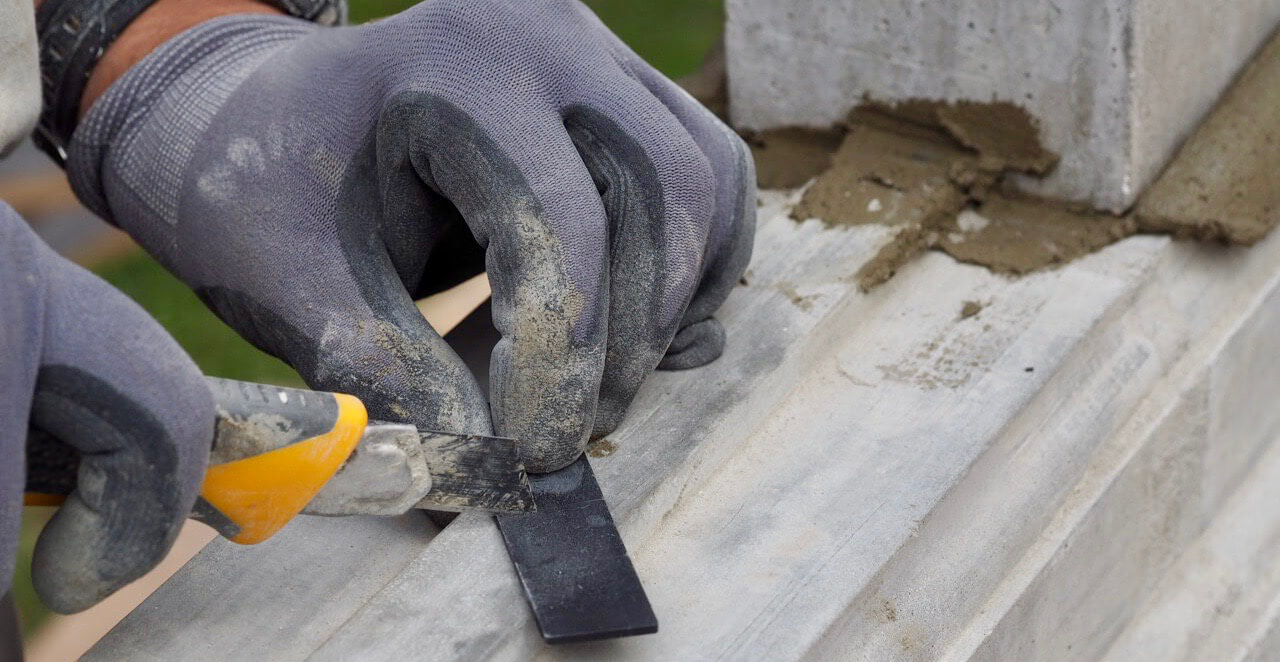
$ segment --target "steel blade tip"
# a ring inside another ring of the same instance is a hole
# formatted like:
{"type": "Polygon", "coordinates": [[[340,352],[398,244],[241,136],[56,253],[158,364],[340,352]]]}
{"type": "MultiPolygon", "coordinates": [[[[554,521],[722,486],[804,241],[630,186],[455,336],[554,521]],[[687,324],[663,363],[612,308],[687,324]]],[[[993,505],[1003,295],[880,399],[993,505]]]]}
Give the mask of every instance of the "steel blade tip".
{"type": "Polygon", "coordinates": [[[477,510],[499,513],[524,513],[536,510],[532,488],[515,440],[481,435],[463,435],[422,431],[420,438],[432,480],[431,491],[417,504],[419,508],[456,511],[477,510]]]}

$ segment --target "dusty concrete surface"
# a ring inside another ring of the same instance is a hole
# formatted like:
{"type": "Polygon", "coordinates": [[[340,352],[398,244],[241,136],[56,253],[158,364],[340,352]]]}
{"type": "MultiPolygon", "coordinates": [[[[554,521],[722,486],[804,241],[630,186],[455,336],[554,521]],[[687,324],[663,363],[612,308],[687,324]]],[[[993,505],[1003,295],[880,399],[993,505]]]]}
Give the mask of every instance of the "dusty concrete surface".
{"type": "Polygon", "coordinates": [[[1168,232],[1180,237],[1251,244],[1257,242],[1280,221],[1280,35],[1265,47],[1226,94],[1216,108],[1180,150],[1168,168],[1139,201],[1136,212],[1143,231],[1168,232]]]}
{"type": "MultiPolygon", "coordinates": [[[[1273,364],[1257,357],[1280,356],[1280,235],[1247,250],[1207,250],[1155,237],[1133,237],[1060,268],[1011,279],[930,253],[872,297],[857,293],[853,274],[895,231],[881,224],[833,227],[787,218],[795,194],[764,192],[749,286],[735,288],[720,314],[731,339],[722,358],[697,371],[658,372],[645,382],[624,425],[609,436],[616,450],[591,462],[662,625],[659,635],[557,647],[542,644],[497,529],[486,516],[464,515],[432,539],[419,518],[301,518],[269,542],[246,549],[219,539],[102,641],[87,659],[226,660],[228,650],[252,650],[262,659],[737,660],[1098,660],[1118,631],[1144,617],[1142,599],[1238,484],[1277,485],[1248,478],[1260,451],[1280,432],[1273,364]],[[972,318],[956,320],[967,300],[984,305],[972,318]],[[805,296],[804,307],[782,292],[805,296]]],[[[1258,574],[1234,564],[1247,587],[1258,574]]]]}

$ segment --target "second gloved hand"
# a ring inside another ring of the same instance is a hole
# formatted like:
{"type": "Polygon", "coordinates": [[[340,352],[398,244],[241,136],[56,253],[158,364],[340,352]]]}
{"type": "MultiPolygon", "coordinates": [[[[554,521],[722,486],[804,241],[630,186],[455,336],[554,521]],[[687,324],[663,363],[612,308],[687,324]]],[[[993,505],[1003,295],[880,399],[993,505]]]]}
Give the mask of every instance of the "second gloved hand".
{"type": "Polygon", "coordinates": [[[614,429],[643,380],[655,367],[694,367],[720,355],[725,335],[713,316],[749,260],[754,223],[754,177],[748,151],[731,130],[637,57],[576,0],[431,0],[389,19],[353,28],[322,28],[287,18],[246,16],[217,19],[183,33],[140,62],[98,100],[73,137],[68,167],[77,192],[93,209],[126,229],[248,340],[291,363],[314,388],[354,393],[366,401],[373,416],[413,422],[423,429],[492,433],[523,439],[530,470],[554,470],[577,458],[588,438],[614,429]],[[492,413],[465,367],[419,315],[412,300],[484,270],[490,274],[495,325],[502,335],[492,360],[492,413]]]}
{"type": "Polygon", "coordinates": [[[32,558],[32,578],[36,590],[48,607],[66,614],[87,608],[145,573],[164,558],[196,500],[214,433],[214,401],[199,371],[175,341],[133,301],[90,273],[53,253],[9,207],[0,201],[0,393],[0,594],[7,590],[13,571],[24,485],[32,479],[25,471],[29,434],[55,439],[80,452],[77,485],[41,533],[32,558]]]}

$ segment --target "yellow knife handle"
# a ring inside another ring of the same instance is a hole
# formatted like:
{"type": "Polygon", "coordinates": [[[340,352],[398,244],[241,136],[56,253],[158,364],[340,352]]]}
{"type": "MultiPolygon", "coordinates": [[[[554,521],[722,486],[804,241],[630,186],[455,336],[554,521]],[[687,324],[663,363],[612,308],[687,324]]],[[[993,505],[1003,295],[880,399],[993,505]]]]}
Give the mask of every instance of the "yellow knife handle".
{"type": "MultiPolygon", "coordinates": [[[[216,426],[208,468],[192,517],[214,527],[219,533],[237,543],[253,544],[266,540],[296,516],[341,467],[359,444],[368,420],[364,405],[354,396],[211,378],[207,378],[216,404],[216,426]]],[[[26,505],[56,505],[75,487],[79,453],[69,445],[33,429],[27,439],[26,505]]]]}

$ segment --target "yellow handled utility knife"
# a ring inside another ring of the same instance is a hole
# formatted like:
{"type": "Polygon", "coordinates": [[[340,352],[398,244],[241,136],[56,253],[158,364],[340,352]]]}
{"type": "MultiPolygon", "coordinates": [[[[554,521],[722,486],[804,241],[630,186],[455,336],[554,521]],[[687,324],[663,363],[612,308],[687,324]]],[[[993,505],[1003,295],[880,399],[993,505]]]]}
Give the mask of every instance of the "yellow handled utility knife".
{"type": "MultiPolygon", "coordinates": [[[[236,543],[253,544],[268,539],[299,513],[323,515],[396,515],[415,508],[458,511],[477,510],[505,513],[529,512],[535,508],[529,482],[515,442],[504,438],[419,431],[414,425],[369,420],[362,402],[353,396],[213,378],[207,378],[216,403],[216,428],[208,468],[192,517],[205,523],[236,543]]],[[[27,440],[26,505],[55,505],[75,488],[80,455],[71,446],[32,429],[27,440]]]]}

